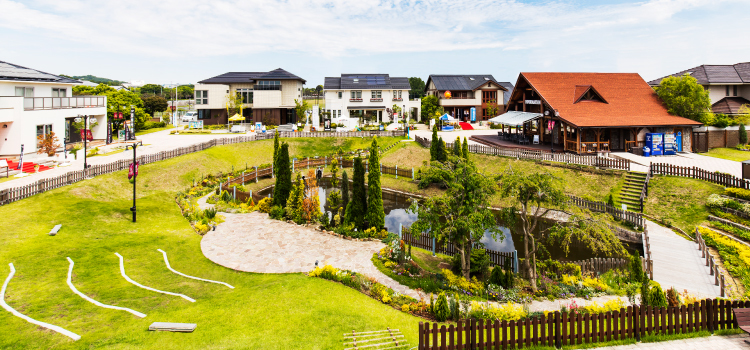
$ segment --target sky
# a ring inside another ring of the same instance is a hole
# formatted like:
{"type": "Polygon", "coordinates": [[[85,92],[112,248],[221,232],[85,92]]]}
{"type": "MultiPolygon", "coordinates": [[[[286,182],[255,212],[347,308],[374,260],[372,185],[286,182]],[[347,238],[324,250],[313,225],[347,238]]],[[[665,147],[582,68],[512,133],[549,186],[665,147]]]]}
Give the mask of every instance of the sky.
{"type": "Polygon", "coordinates": [[[492,74],[497,80],[515,82],[520,72],[637,72],[647,81],[703,64],[731,64],[750,61],[747,24],[750,20],[750,0],[552,1],[473,0],[380,0],[308,0],[260,1],[190,0],[130,1],[42,0],[22,1],[0,0],[0,60],[56,74],[91,75],[126,81],[142,80],[148,83],[192,83],[231,71],[267,71],[280,67],[305,79],[310,88],[323,83],[323,77],[351,73],[387,73],[393,76],[421,77],[425,82],[430,74],[492,74]]]}

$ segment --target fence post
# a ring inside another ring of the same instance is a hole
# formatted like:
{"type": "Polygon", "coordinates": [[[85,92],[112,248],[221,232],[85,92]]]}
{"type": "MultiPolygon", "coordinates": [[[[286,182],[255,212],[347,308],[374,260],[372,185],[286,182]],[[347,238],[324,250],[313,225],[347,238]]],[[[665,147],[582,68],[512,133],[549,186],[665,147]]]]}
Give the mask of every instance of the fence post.
{"type": "Polygon", "coordinates": [[[432,253],[433,257],[436,256],[436,239],[434,236],[432,239],[432,253]]]}
{"type": "Polygon", "coordinates": [[[272,161],[271,166],[272,179],[273,178],[275,178],[274,165],[272,161]]]}
{"type": "Polygon", "coordinates": [[[415,180],[414,166],[413,168],[412,166],[412,180],[415,180]]]}
{"type": "Polygon", "coordinates": [[[518,274],[519,273],[518,258],[517,250],[514,250],[512,254],[513,254],[513,265],[514,273],[518,274]]]}
{"type": "Polygon", "coordinates": [[[253,167],[255,168],[255,182],[258,183],[258,168],[257,166],[253,167]]]}
{"type": "Polygon", "coordinates": [[[403,224],[399,223],[399,227],[398,232],[399,240],[402,240],[402,225],[403,224]]]}
{"type": "MultiPolygon", "coordinates": [[[[398,167],[396,164],[395,169],[396,180],[397,178],[398,180],[398,167]]],[[[382,164],[381,167],[382,169],[382,164]]]]}
{"type": "Polygon", "coordinates": [[[559,311],[555,311],[554,315],[555,329],[555,345],[558,349],[562,347],[561,340],[561,326],[560,313],[559,311]]]}
{"type": "Polygon", "coordinates": [[[234,188],[233,186],[233,200],[236,200],[236,187],[237,189],[236,185],[234,188]]]}
{"type": "Polygon", "coordinates": [[[242,186],[244,186],[245,182],[245,171],[243,171],[242,174],[242,186]]]}

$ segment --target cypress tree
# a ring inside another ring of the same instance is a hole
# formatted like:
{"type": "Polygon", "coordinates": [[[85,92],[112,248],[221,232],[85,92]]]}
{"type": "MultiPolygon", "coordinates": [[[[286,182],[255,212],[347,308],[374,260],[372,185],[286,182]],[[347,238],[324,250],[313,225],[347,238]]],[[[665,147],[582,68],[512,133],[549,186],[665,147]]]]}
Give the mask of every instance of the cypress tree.
{"type": "Polygon", "coordinates": [[[277,163],[280,146],[279,134],[278,131],[274,130],[274,141],[273,162],[273,171],[274,177],[276,174],[276,169],[278,165],[277,163]]]}
{"type": "Polygon", "coordinates": [[[438,159],[437,154],[437,150],[439,146],[438,143],[437,125],[436,124],[433,128],[430,151],[431,159],[431,161],[434,161],[438,159]]]}
{"type": "Polygon", "coordinates": [[[462,156],[464,159],[468,161],[469,159],[469,151],[468,142],[465,136],[464,138],[462,148],[462,156]]]}
{"type": "Polygon", "coordinates": [[[747,134],[746,129],[744,123],[740,123],[739,130],[739,140],[740,144],[747,144],[747,134]]]}
{"type": "Polygon", "coordinates": [[[462,146],[460,137],[458,135],[453,145],[453,155],[457,157],[462,157],[462,151],[461,146],[462,146]]]}
{"type": "Polygon", "coordinates": [[[354,158],[354,168],[352,194],[351,200],[346,212],[346,222],[355,224],[355,228],[364,229],[364,219],[367,212],[367,194],[365,188],[365,170],[361,157],[354,158]]]}
{"type": "Polygon", "coordinates": [[[286,203],[286,214],[288,218],[296,222],[300,222],[302,217],[303,203],[304,195],[304,191],[305,187],[300,173],[298,173],[295,181],[291,188],[289,196],[286,203]]]}
{"type": "Polygon", "coordinates": [[[342,185],[341,189],[342,195],[342,205],[344,209],[345,210],[346,210],[349,203],[349,183],[348,176],[346,171],[343,171],[342,178],[342,185]]]}
{"type": "Polygon", "coordinates": [[[384,219],[385,215],[383,206],[382,193],[380,181],[381,176],[378,146],[376,139],[373,139],[369,154],[369,160],[368,165],[369,169],[368,176],[367,216],[368,227],[375,227],[379,230],[384,227],[384,219]]]}
{"type": "Polygon", "coordinates": [[[437,142],[436,155],[436,160],[440,162],[445,162],[447,158],[446,153],[446,149],[445,142],[441,139],[443,138],[439,137],[437,142]]]}
{"type": "Polygon", "coordinates": [[[283,143],[280,148],[277,161],[276,179],[273,196],[273,204],[284,207],[286,205],[292,186],[292,176],[290,166],[288,148],[288,143],[283,143]]]}

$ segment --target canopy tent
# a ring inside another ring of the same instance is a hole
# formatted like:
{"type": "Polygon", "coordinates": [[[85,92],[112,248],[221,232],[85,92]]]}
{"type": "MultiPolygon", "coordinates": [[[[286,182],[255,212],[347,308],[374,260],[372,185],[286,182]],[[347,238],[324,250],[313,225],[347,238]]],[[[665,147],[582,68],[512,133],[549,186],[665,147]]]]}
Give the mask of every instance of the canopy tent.
{"type": "Polygon", "coordinates": [[[447,114],[442,115],[439,119],[443,121],[456,121],[456,119],[446,113],[447,114]]]}
{"type": "Polygon", "coordinates": [[[517,126],[522,125],[526,122],[536,119],[541,118],[543,114],[537,113],[517,111],[509,111],[505,113],[490,119],[488,121],[493,123],[506,125],[517,126]]]}
{"type": "Polygon", "coordinates": [[[242,116],[238,114],[235,114],[235,115],[228,119],[228,121],[232,122],[241,121],[245,121],[245,117],[242,116]]]}

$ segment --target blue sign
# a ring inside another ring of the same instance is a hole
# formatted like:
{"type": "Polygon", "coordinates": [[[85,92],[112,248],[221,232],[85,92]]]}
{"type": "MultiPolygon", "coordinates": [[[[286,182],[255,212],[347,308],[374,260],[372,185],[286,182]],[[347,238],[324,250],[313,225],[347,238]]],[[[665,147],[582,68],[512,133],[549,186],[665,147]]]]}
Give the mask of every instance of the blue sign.
{"type": "Polygon", "coordinates": [[[677,150],[678,152],[682,152],[682,135],[681,131],[678,131],[676,135],[676,142],[677,150]]]}
{"type": "Polygon", "coordinates": [[[201,120],[199,121],[193,121],[189,122],[189,128],[192,129],[202,129],[203,127],[203,121],[201,120]]]}
{"type": "Polygon", "coordinates": [[[475,122],[476,120],[476,109],[475,107],[471,107],[470,110],[470,118],[471,122],[475,122]]]}

